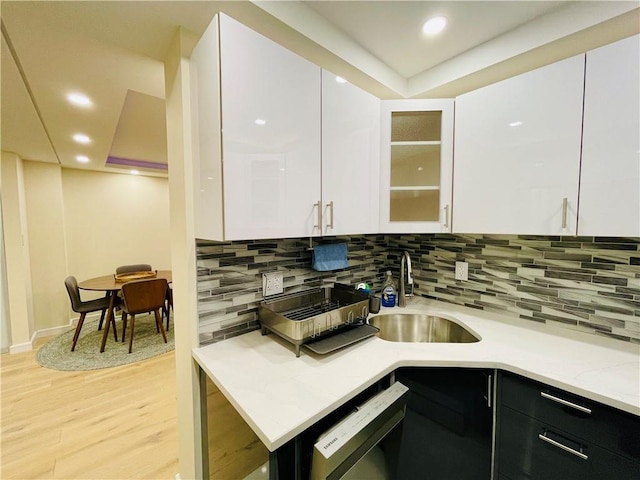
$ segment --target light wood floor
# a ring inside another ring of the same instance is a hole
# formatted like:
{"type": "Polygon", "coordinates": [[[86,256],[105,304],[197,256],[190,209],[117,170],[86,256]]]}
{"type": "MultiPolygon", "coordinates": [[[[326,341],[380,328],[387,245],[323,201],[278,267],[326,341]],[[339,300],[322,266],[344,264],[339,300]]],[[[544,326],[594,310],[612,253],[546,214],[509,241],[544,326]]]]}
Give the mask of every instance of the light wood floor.
{"type": "Polygon", "coordinates": [[[173,352],[131,365],[84,372],[64,372],[47,369],[36,364],[35,351],[0,356],[1,430],[1,451],[0,476],[3,480],[14,479],[174,479],[178,469],[177,451],[175,365],[173,352]]]}

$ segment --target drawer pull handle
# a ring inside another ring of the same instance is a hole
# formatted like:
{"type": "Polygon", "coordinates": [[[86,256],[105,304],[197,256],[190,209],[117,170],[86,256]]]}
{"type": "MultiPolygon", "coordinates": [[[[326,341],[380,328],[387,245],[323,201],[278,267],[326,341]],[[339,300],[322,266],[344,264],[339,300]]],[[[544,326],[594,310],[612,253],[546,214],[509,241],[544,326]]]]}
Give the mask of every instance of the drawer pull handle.
{"type": "Polygon", "coordinates": [[[581,452],[569,447],[546,436],[546,432],[543,434],[538,434],[539,439],[561,449],[570,453],[584,460],[588,460],[588,456],[581,452]]]}
{"type": "Polygon", "coordinates": [[[554,396],[549,394],[545,392],[541,392],[542,397],[553,401],[561,404],[575,409],[579,411],[587,414],[591,414],[592,410],[588,408],[582,406],[568,401],[554,396]]]}

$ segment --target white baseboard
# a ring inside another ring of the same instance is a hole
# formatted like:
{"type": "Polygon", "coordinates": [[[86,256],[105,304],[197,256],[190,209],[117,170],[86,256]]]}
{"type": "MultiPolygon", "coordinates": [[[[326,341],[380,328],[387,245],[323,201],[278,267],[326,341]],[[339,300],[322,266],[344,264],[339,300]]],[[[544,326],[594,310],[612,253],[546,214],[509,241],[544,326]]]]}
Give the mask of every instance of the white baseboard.
{"type": "Polygon", "coordinates": [[[11,345],[9,348],[9,354],[13,354],[20,353],[32,350],[33,346],[32,341],[28,342],[26,342],[21,344],[11,345]]]}
{"type": "Polygon", "coordinates": [[[69,324],[69,325],[53,327],[36,331],[32,338],[32,342],[40,338],[60,335],[61,334],[67,331],[71,328],[75,326],[75,320],[74,322],[69,324]]]}
{"type": "MultiPolygon", "coordinates": [[[[44,329],[38,330],[33,334],[29,342],[25,342],[20,344],[10,345],[8,353],[11,354],[20,353],[32,350],[36,339],[59,335],[67,331],[72,328],[75,328],[79,317],[75,317],[70,319],[68,324],[44,329]]],[[[85,320],[99,319],[100,312],[93,312],[88,314],[85,320]]]]}

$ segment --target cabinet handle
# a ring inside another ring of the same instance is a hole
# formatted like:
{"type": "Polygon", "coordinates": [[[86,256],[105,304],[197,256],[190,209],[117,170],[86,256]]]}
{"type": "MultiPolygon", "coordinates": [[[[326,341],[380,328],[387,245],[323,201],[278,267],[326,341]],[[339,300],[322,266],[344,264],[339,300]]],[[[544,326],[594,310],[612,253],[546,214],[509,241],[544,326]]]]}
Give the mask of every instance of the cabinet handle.
{"type": "Polygon", "coordinates": [[[554,396],[549,394],[545,392],[540,392],[542,397],[553,401],[572,408],[584,413],[591,414],[592,410],[588,408],[582,406],[568,401],[554,396]]]}
{"type": "Polygon", "coordinates": [[[487,378],[487,405],[490,409],[492,406],[492,376],[490,373],[487,378]]]}
{"type": "Polygon", "coordinates": [[[568,198],[564,196],[562,203],[562,223],[561,228],[567,228],[567,218],[568,202],[568,198]]]}
{"type": "Polygon", "coordinates": [[[581,452],[569,447],[546,436],[546,430],[543,434],[539,434],[538,437],[541,440],[561,449],[570,453],[584,460],[588,460],[588,456],[581,452]]]}
{"type": "Polygon", "coordinates": [[[322,229],[322,216],[321,205],[321,201],[317,201],[319,202],[314,203],[314,208],[317,208],[317,223],[313,225],[315,230],[317,228],[321,233],[322,229]]]}
{"type": "Polygon", "coordinates": [[[327,226],[327,228],[329,228],[333,229],[334,227],[334,203],[332,200],[327,206],[329,207],[330,215],[330,222],[327,226]]]}
{"type": "Polygon", "coordinates": [[[450,228],[449,227],[449,204],[448,204],[444,206],[445,217],[443,227],[446,229],[450,228]]]}

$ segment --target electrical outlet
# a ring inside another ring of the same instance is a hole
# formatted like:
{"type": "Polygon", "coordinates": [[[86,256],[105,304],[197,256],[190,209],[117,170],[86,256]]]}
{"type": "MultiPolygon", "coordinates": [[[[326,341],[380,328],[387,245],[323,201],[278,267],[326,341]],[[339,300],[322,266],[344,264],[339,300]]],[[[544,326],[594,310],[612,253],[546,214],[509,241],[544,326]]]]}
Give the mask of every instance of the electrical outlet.
{"type": "Polygon", "coordinates": [[[459,261],[455,262],[455,279],[458,280],[468,280],[468,263],[466,262],[457,262],[459,261]]]}
{"type": "Polygon", "coordinates": [[[262,280],[263,288],[263,292],[264,296],[273,295],[283,293],[283,276],[282,272],[275,271],[273,272],[263,273],[262,280]]]}

